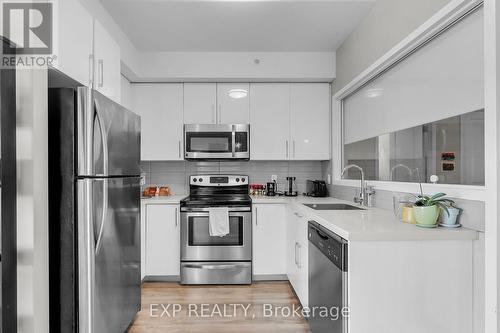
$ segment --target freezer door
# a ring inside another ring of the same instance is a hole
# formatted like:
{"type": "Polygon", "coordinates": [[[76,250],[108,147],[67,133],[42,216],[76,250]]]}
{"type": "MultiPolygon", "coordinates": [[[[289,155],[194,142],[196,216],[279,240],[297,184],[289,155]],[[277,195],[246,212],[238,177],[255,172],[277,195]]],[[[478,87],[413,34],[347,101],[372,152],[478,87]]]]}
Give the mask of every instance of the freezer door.
{"type": "Polygon", "coordinates": [[[79,88],[78,93],[77,127],[78,147],[78,176],[128,176],[140,174],[140,117],[99,93],[95,91],[90,92],[84,88],[79,88]]]}
{"type": "Polygon", "coordinates": [[[78,207],[83,211],[90,211],[90,221],[86,221],[91,225],[89,237],[78,237],[87,241],[86,247],[79,259],[89,263],[81,268],[80,281],[80,298],[88,296],[88,302],[80,302],[79,316],[83,323],[83,328],[80,324],[80,332],[92,333],[109,332],[124,332],[133,320],[136,314],[140,309],[140,286],[141,280],[140,269],[140,180],[137,176],[127,178],[108,178],[86,179],[79,181],[79,187],[86,187],[89,192],[91,207],[78,207]],[[91,312],[91,318],[86,318],[86,314],[81,311],[91,312]],[[89,253],[89,258],[85,258],[85,253],[89,253]]]}

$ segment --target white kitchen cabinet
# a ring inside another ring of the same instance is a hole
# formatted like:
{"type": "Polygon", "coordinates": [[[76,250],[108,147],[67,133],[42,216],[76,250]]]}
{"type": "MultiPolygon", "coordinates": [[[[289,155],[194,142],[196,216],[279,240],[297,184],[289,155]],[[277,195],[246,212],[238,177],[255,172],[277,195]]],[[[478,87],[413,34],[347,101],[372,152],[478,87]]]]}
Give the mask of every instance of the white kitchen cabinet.
{"type": "Polygon", "coordinates": [[[118,103],[121,103],[121,53],[119,45],[98,21],[94,19],[94,89],[118,103]]]}
{"type": "Polygon", "coordinates": [[[183,119],[183,84],[165,83],[167,84],[132,84],[133,100],[133,111],[141,116],[141,160],[151,161],[155,160],[172,161],[184,159],[182,155],[183,129],[182,125],[183,119]]]}
{"type": "Polygon", "coordinates": [[[249,83],[219,83],[217,86],[217,123],[222,124],[247,124],[250,122],[249,83]]]}
{"type": "Polygon", "coordinates": [[[56,68],[70,77],[84,85],[89,86],[92,78],[91,68],[91,55],[93,52],[93,18],[81,4],[78,0],[66,0],[58,2],[57,20],[58,26],[58,47],[55,53],[57,57],[54,64],[56,68]]]}
{"type": "Polygon", "coordinates": [[[253,275],[285,275],[287,270],[286,263],[286,214],[285,216],[286,206],[282,204],[255,204],[253,207],[253,225],[252,229],[253,233],[253,243],[252,247],[253,251],[253,275]]]}
{"type": "Polygon", "coordinates": [[[308,229],[307,219],[298,211],[292,209],[288,211],[287,218],[287,272],[288,278],[297,296],[304,307],[308,306],[308,229]]]}
{"type": "Polygon", "coordinates": [[[321,83],[298,83],[291,84],[290,95],[290,105],[291,109],[290,113],[291,135],[291,159],[296,160],[326,160],[330,158],[330,97],[331,99],[329,84],[321,83]]]}
{"type": "Polygon", "coordinates": [[[214,83],[184,83],[184,124],[215,124],[217,121],[216,105],[217,89],[217,85],[214,83]]]}
{"type": "Polygon", "coordinates": [[[251,159],[256,160],[328,160],[330,156],[330,91],[329,84],[323,83],[262,84],[251,84],[250,90],[251,148],[251,159]]]}
{"type": "Polygon", "coordinates": [[[180,239],[179,216],[179,206],[176,204],[146,204],[144,218],[145,218],[144,257],[144,275],[152,277],[157,276],[178,276],[180,273],[180,239]]]}
{"type": "Polygon", "coordinates": [[[251,142],[251,160],[287,160],[289,156],[290,132],[290,84],[286,83],[259,83],[250,85],[250,98],[251,102],[250,106],[251,142]]]}

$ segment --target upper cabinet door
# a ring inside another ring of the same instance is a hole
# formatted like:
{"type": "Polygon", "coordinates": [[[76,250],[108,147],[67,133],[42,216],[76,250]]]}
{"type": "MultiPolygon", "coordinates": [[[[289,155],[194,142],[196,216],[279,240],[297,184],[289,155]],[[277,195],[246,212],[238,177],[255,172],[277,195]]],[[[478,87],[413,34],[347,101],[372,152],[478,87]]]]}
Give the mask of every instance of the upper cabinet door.
{"type": "Polygon", "coordinates": [[[328,160],[330,156],[330,91],[329,84],[323,83],[301,83],[297,84],[291,84],[291,94],[290,98],[291,112],[291,159],[296,160],[328,160]]]}
{"type": "Polygon", "coordinates": [[[184,83],[184,124],[214,124],[217,122],[216,103],[216,91],[217,87],[215,83],[184,83]]]}
{"type": "Polygon", "coordinates": [[[183,160],[183,128],[182,124],[183,120],[183,84],[133,84],[133,111],[141,116],[141,160],[183,160]]]}
{"type": "Polygon", "coordinates": [[[284,83],[259,83],[250,85],[250,94],[251,104],[250,108],[251,150],[251,160],[285,160],[289,158],[290,144],[290,84],[284,83]]]}
{"type": "Polygon", "coordinates": [[[81,4],[78,0],[66,0],[58,2],[59,9],[58,12],[58,20],[59,24],[58,31],[58,48],[56,52],[57,57],[55,67],[67,75],[84,85],[90,86],[92,76],[91,69],[91,59],[93,39],[93,18],[81,4]]]}
{"type": "Polygon", "coordinates": [[[218,106],[217,119],[217,123],[224,124],[247,124],[250,122],[249,107],[249,84],[247,83],[238,84],[226,83],[217,84],[217,100],[218,106]]]}
{"type": "Polygon", "coordinates": [[[121,54],[119,45],[114,40],[111,36],[97,20],[94,20],[94,89],[118,103],[121,103],[121,54]]]}

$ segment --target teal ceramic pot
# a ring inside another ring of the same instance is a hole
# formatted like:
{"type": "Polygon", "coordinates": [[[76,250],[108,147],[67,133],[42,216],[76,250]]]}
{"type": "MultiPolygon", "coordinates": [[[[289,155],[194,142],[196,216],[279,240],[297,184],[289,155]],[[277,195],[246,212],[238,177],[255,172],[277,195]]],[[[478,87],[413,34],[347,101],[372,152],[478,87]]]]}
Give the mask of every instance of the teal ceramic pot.
{"type": "Polygon", "coordinates": [[[438,207],[434,205],[435,206],[416,206],[412,209],[414,209],[414,214],[418,225],[431,227],[436,226],[438,217],[439,215],[439,211],[438,207]]]}
{"type": "Polygon", "coordinates": [[[440,222],[443,224],[452,226],[457,224],[458,220],[461,210],[458,208],[453,207],[449,207],[448,210],[448,215],[444,209],[441,209],[440,216],[440,222]]]}

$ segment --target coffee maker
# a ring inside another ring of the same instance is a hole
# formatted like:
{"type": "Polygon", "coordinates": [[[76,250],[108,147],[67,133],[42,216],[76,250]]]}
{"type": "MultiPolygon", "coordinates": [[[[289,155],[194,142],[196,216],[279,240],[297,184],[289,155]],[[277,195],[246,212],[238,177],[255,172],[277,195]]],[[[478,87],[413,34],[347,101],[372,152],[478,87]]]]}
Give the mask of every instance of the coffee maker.
{"type": "Polygon", "coordinates": [[[286,177],[286,179],[288,183],[288,187],[287,191],[284,192],[284,195],[288,197],[296,197],[298,194],[296,187],[295,180],[296,182],[296,177],[286,177]]]}
{"type": "Polygon", "coordinates": [[[266,196],[276,196],[277,189],[277,185],[275,181],[271,182],[268,182],[266,186],[266,196]]]}

